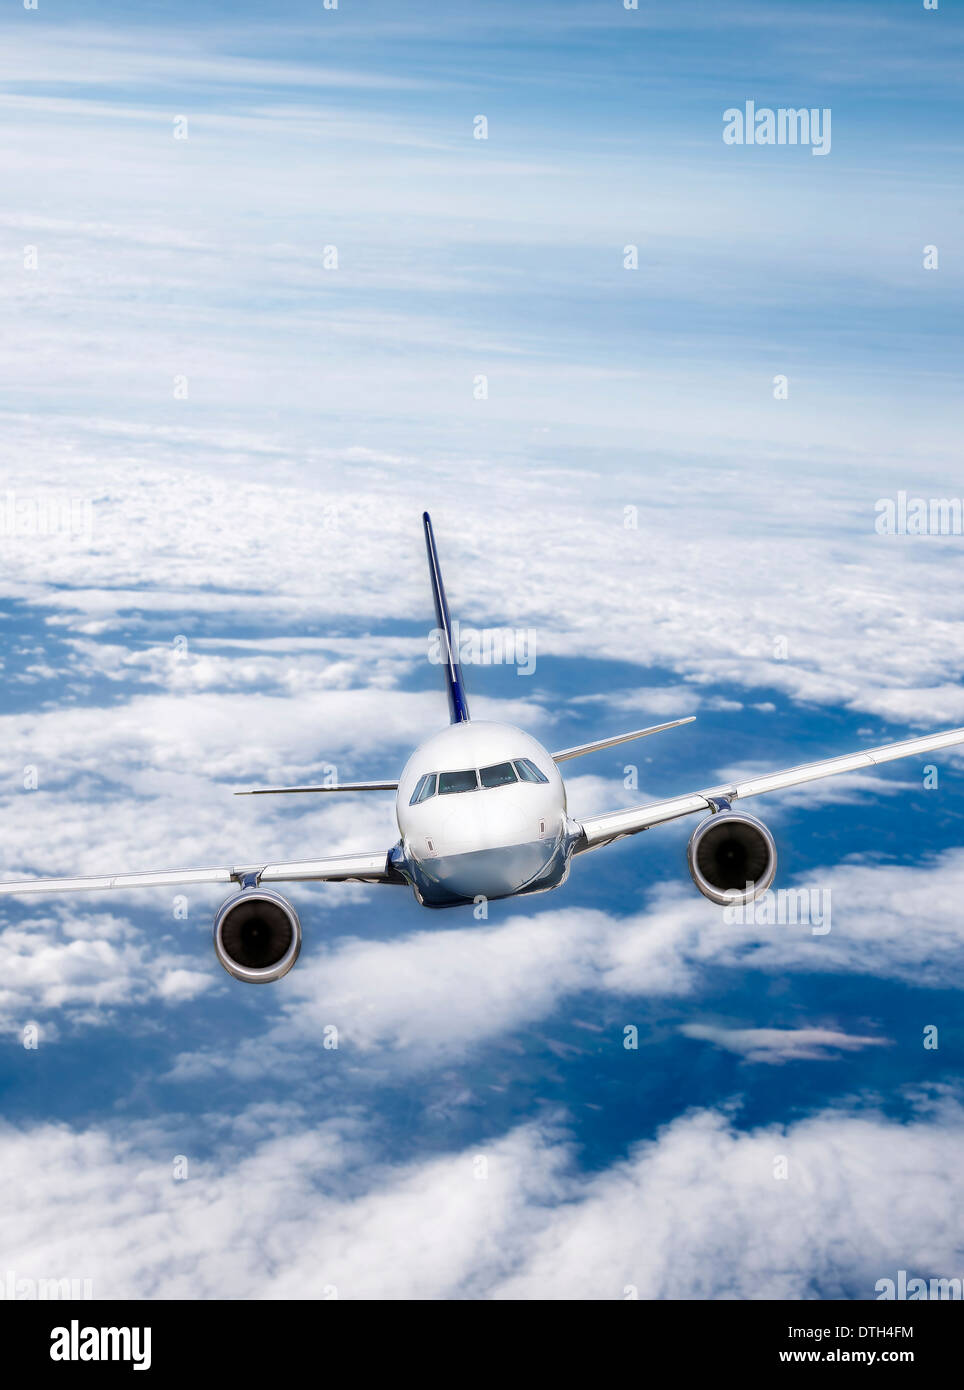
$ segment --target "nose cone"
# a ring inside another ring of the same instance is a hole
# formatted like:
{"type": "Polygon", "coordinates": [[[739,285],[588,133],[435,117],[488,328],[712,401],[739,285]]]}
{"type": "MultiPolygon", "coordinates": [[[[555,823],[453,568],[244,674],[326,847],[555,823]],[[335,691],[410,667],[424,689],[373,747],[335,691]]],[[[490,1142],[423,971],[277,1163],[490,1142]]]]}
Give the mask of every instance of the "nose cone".
{"type": "Polygon", "coordinates": [[[513,894],[529,883],[546,868],[556,847],[556,827],[523,812],[506,797],[471,795],[453,797],[432,837],[432,854],[421,858],[421,871],[434,892],[445,894],[451,899],[498,898],[513,894]]]}
{"type": "Polygon", "coordinates": [[[564,878],[568,864],[568,843],[565,816],[559,811],[552,818],[546,808],[538,818],[503,804],[493,811],[477,804],[471,808],[456,807],[425,839],[408,845],[415,885],[425,905],[442,906],[470,902],[480,898],[495,899],[554,885],[564,878]]]}
{"type": "Polygon", "coordinates": [[[553,840],[501,846],[496,848],[456,853],[421,862],[421,869],[426,878],[440,891],[456,900],[473,900],[478,897],[494,899],[512,895],[536,879],[549,865],[557,848],[553,840]]]}

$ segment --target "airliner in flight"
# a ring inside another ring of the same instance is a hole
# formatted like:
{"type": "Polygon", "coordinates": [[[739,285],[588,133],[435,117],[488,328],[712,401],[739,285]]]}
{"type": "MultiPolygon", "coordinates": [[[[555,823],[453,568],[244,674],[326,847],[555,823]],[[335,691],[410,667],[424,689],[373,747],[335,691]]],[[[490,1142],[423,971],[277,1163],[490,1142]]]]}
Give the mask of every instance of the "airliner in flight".
{"type": "Polygon", "coordinates": [[[765,824],[732,804],[767,792],[964,742],[964,728],[920,737],[605,814],[575,819],[569,815],[560,763],[691,722],[681,719],[550,753],[530,735],[508,724],[471,720],[430,517],[423,516],[432,591],[450,713],[450,725],[417,747],[397,779],[326,786],[265,787],[238,794],[257,795],[350,793],[395,790],[398,842],[380,850],[298,861],[195,869],[0,882],[0,895],[224,883],[235,888],[214,917],[214,946],[219,961],[234,978],[251,983],[275,981],[292,969],[301,948],[302,932],[296,909],[272,884],[320,881],[410,886],[420,905],[439,908],[546,891],[565,882],[574,858],[678,817],[706,812],[690,838],[687,854],[689,871],[699,891],[716,904],[745,903],[763,894],[774,880],[777,858],[773,838],[765,824]]]}

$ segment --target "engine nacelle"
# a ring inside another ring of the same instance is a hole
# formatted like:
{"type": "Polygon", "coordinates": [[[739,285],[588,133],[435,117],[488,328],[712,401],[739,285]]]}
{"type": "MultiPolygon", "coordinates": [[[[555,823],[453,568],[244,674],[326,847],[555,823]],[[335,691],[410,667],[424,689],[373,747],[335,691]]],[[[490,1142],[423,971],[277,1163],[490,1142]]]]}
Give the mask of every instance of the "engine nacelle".
{"type": "Polygon", "coordinates": [[[770,887],[776,874],[777,856],[773,838],[766,826],[751,816],[726,810],[714,813],[699,824],[690,839],[687,851],[689,871],[699,891],[710,900],[721,905],[746,903],[760,896],[770,887]]]}
{"type": "Polygon", "coordinates": [[[214,946],[219,962],[236,979],[251,983],[264,983],[278,980],[292,968],[300,952],[302,937],[300,921],[293,907],[280,893],[253,886],[226,900],[219,909],[214,921],[214,946]]]}

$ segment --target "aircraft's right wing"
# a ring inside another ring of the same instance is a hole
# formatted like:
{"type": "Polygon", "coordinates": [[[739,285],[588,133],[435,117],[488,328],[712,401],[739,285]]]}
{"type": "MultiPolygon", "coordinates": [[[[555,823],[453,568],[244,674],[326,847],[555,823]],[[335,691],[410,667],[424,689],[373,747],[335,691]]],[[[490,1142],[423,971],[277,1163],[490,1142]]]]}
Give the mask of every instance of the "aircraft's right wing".
{"type": "Polygon", "coordinates": [[[574,849],[578,853],[601,846],[621,837],[637,833],[658,824],[695,812],[715,809],[715,804],[745,798],[897,759],[964,743],[964,728],[882,746],[874,749],[806,764],[791,769],[650,804],[586,818],[581,821],[582,834],[574,849]]]}
{"type": "Polygon", "coordinates": [[[388,860],[388,851],[372,853],[355,853],[318,859],[245,866],[139,872],[67,878],[37,878],[0,882],[0,895],[26,895],[80,891],[134,890],[148,887],[206,884],[240,885],[245,880],[262,883],[329,881],[333,882],[400,883],[404,881],[388,860]]]}

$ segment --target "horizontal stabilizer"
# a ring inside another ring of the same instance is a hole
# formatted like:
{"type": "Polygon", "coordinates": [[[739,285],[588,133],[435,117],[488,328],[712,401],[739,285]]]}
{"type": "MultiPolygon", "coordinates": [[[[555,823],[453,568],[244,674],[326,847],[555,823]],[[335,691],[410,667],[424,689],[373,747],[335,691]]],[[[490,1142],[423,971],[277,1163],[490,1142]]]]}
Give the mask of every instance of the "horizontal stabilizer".
{"type": "Polygon", "coordinates": [[[397,781],[370,781],[344,784],[277,787],[264,787],[235,792],[234,795],[256,795],[300,793],[327,793],[396,790],[398,785],[397,781]]]}
{"type": "Polygon", "coordinates": [[[691,716],[669,722],[563,750],[552,754],[554,762],[559,763],[600,750],[676,727],[693,721],[696,716],[691,716]]]}

